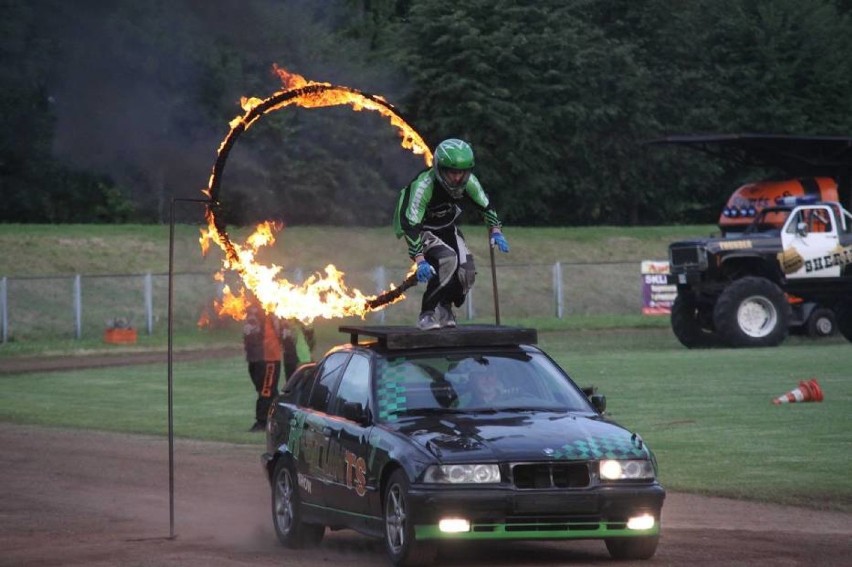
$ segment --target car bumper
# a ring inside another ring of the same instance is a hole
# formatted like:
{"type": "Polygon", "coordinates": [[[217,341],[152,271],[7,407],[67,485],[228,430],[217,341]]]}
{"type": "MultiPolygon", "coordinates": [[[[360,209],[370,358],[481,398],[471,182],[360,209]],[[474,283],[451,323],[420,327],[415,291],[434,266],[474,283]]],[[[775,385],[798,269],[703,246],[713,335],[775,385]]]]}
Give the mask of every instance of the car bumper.
{"type": "Polygon", "coordinates": [[[660,515],[665,493],[661,486],[655,484],[639,486],[607,486],[574,491],[524,491],[496,488],[454,490],[412,487],[409,493],[409,516],[415,524],[417,539],[600,539],[614,537],[658,536],[660,528],[660,515]],[[439,521],[448,518],[459,518],[469,521],[470,530],[456,533],[446,533],[439,528],[439,521]],[[628,519],[645,514],[654,517],[653,527],[645,529],[630,529],[627,525],[628,519]]]}

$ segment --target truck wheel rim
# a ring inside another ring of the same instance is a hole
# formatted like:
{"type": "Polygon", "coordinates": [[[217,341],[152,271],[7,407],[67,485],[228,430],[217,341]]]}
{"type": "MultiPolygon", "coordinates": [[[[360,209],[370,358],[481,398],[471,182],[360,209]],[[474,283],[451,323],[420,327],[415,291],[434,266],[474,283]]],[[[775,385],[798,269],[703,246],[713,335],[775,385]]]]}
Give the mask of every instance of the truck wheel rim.
{"type": "Polygon", "coordinates": [[[815,326],[817,331],[820,335],[827,336],[831,334],[833,330],[833,325],[831,319],[827,317],[821,317],[816,320],[816,324],[815,326]]]}
{"type": "Polygon", "coordinates": [[[776,328],[778,320],[778,314],[773,303],[763,296],[753,296],[742,301],[737,311],[737,319],[738,325],[745,334],[753,338],[761,338],[767,336],[776,328]]]}

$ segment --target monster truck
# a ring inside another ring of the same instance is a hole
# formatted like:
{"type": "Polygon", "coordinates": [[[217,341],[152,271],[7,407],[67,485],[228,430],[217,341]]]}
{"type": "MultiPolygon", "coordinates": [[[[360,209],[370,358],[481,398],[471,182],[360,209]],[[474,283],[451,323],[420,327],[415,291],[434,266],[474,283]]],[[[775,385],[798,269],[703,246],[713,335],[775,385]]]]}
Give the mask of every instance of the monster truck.
{"type": "MultiPolygon", "coordinates": [[[[852,138],[832,136],[797,136],[754,134],[728,134],[724,135],[691,135],[671,136],[649,141],[655,145],[673,145],[697,151],[728,162],[782,172],[791,178],[773,178],[746,183],[731,194],[721,212],[717,223],[722,236],[731,239],[739,238],[763,208],[776,204],[776,200],[791,202],[797,197],[823,201],[839,202],[839,192],[844,191],[851,204],[850,177],[852,170],[852,138]]],[[[837,328],[836,315],[831,307],[787,293],[786,297],[790,307],[788,322],[790,332],[819,337],[833,335],[837,328]]],[[[785,217],[774,215],[767,218],[761,225],[763,230],[779,229],[785,217]]],[[[715,342],[703,332],[698,343],[715,342]]]]}
{"type": "Polygon", "coordinates": [[[791,311],[788,294],[827,308],[833,311],[840,333],[852,342],[852,215],[837,202],[824,202],[804,197],[778,198],[778,206],[763,208],[746,230],[737,237],[722,237],[674,242],[669,247],[670,270],[679,290],[671,311],[672,329],[681,343],[690,348],[711,346],[719,344],[734,347],[777,346],[787,337],[791,311]]]}

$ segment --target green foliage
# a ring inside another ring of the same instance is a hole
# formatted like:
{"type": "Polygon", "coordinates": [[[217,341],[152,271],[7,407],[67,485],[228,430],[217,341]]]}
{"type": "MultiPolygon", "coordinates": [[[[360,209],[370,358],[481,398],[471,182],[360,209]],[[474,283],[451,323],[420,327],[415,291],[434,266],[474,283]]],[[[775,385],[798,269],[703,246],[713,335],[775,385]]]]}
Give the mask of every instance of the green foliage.
{"type": "Polygon", "coordinates": [[[472,140],[478,152],[479,173],[509,223],[560,224],[706,222],[714,218],[727,195],[751,172],[726,164],[710,164],[644,147],[642,142],[664,133],[755,132],[802,134],[842,134],[851,131],[852,52],[848,16],[840,16],[832,2],[717,0],[674,4],[664,0],[608,2],[583,0],[570,3],[465,2],[447,10],[444,2],[418,1],[387,40],[415,85],[406,101],[421,128],[434,140],[454,134],[472,140]]]}
{"type": "MultiPolygon", "coordinates": [[[[273,62],[312,79],[350,86],[391,100],[432,145],[452,135],[472,141],[477,154],[477,172],[508,225],[711,223],[725,199],[741,182],[777,172],[755,171],[669,149],[649,148],[644,141],[669,133],[768,133],[846,135],[852,130],[852,44],[849,2],[833,0],[557,1],[472,0],[451,4],[436,0],[246,1],[237,9],[229,2],[86,0],[76,2],[3,0],[0,47],[5,63],[0,72],[0,171],[5,203],[0,204],[0,221],[61,222],[64,216],[79,221],[166,221],[169,196],[199,197],[229,120],[243,113],[236,103],[242,95],[266,97],[282,86],[271,70],[273,62]],[[61,215],[49,206],[57,193],[78,209],[61,215]],[[88,202],[102,211],[92,216],[83,210],[88,202]]],[[[400,148],[396,132],[375,115],[343,109],[290,109],[267,116],[242,136],[228,163],[222,199],[228,222],[241,224],[276,216],[292,224],[315,223],[379,226],[389,221],[396,191],[422,167],[422,161],[400,148]]]]}

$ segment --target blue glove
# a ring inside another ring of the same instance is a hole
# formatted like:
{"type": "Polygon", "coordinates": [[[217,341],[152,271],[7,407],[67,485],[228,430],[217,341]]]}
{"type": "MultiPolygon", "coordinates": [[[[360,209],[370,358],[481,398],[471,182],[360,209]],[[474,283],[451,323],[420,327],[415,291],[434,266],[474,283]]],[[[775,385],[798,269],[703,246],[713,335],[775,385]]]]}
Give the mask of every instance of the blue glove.
{"type": "Polygon", "coordinates": [[[422,260],[417,263],[417,267],[416,274],[418,282],[424,283],[431,279],[436,273],[434,268],[425,260],[422,260]]]}
{"type": "Polygon", "coordinates": [[[509,247],[508,243],[502,233],[498,231],[492,233],[490,242],[492,246],[496,246],[501,252],[505,253],[509,253],[509,247]]]}

